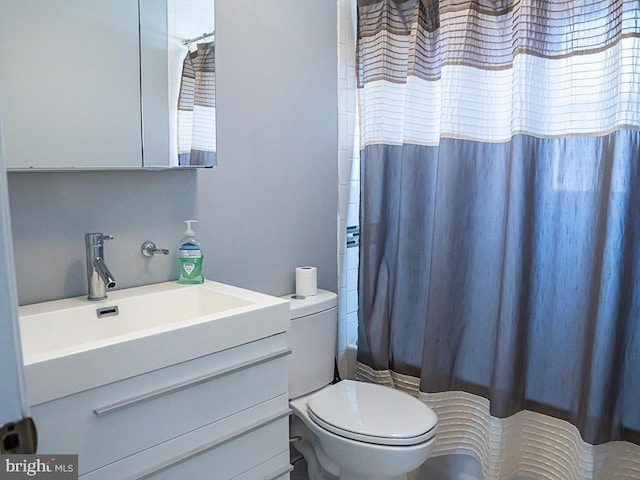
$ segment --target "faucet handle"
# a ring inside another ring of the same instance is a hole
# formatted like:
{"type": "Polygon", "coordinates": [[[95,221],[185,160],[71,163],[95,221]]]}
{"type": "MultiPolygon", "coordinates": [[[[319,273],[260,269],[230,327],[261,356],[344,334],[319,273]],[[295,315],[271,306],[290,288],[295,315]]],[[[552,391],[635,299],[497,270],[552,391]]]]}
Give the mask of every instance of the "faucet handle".
{"type": "Polygon", "coordinates": [[[146,241],[142,244],[141,251],[142,255],[146,257],[150,257],[154,255],[167,255],[171,252],[167,249],[157,248],[154,242],[150,241],[146,241]]]}
{"type": "Polygon", "coordinates": [[[113,240],[114,237],[110,235],[105,235],[102,233],[86,233],[85,236],[85,244],[88,246],[101,246],[104,240],[113,240]]]}

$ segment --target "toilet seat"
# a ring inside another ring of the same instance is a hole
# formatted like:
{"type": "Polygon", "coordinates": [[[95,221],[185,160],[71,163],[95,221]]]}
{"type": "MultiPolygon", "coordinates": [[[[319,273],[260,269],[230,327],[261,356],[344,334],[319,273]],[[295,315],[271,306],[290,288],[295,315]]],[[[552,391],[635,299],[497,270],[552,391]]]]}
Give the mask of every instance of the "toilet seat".
{"type": "Polygon", "coordinates": [[[409,446],[426,442],[435,436],[437,417],[433,411],[422,402],[408,394],[397,390],[379,385],[362,382],[344,380],[311,395],[307,402],[307,411],[312,421],[323,428],[337,435],[353,440],[380,445],[395,446],[409,446]]]}

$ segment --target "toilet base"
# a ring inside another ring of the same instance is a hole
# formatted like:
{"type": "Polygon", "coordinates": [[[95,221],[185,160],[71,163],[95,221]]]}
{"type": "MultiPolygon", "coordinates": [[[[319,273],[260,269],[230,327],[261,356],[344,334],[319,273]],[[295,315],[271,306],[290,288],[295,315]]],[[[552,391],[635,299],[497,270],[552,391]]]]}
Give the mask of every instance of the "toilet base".
{"type": "Polygon", "coordinates": [[[323,469],[319,463],[311,445],[307,440],[303,439],[295,443],[295,448],[303,457],[306,464],[307,472],[307,476],[309,480],[337,480],[339,477],[329,474],[323,469]]]}
{"type": "Polygon", "coordinates": [[[339,468],[326,457],[315,437],[294,414],[291,419],[290,430],[290,437],[297,437],[301,439],[294,443],[295,448],[304,457],[307,467],[307,473],[309,480],[339,480],[339,468]]]}
{"type": "Polygon", "coordinates": [[[375,475],[370,472],[363,473],[347,471],[341,468],[327,456],[318,438],[297,415],[293,415],[291,421],[291,437],[299,437],[302,439],[295,443],[295,447],[303,456],[307,465],[307,469],[309,480],[407,480],[407,475],[403,474],[399,475],[375,475]]]}
{"type": "Polygon", "coordinates": [[[300,453],[304,457],[307,468],[307,475],[310,480],[408,480],[407,475],[396,476],[390,477],[386,476],[382,477],[371,477],[373,476],[346,472],[339,473],[336,475],[331,474],[321,467],[313,447],[307,440],[303,439],[295,443],[295,447],[300,453]]]}

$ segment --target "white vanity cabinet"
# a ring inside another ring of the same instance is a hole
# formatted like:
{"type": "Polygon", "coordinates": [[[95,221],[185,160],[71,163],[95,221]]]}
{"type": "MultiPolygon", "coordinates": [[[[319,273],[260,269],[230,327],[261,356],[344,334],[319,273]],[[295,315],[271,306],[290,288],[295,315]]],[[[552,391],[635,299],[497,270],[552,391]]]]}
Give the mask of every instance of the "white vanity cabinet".
{"type": "Polygon", "coordinates": [[[38,431],[39,440],[38,453],[55,454],[79,454],[79,478],[86,480],[191,479],[240,479],[245,480],[288,479],[290,470],[288,448],[288,425],[287,358],[289,352],[285,331],[276,334],[180,363],[32,406],[32,412],[38,431]]]}

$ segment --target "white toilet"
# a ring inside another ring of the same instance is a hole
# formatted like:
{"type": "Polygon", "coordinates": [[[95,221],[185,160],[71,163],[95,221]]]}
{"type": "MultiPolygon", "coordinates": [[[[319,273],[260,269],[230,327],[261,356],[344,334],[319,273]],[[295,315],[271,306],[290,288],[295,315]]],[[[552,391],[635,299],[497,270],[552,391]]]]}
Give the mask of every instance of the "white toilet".
{"type": "Polygon", "coordinates": [[[299,299],[294,294],[282,297],[290,300],[291,312],[291,325],[289,341],[292,352],[289,363],[289,386],[290,406],[293,412],[291,433],[296,449],[306,458],[309,480],[405,480],[407,473],[419,467],[427,458],[432,449],[436,434],[437,417],[433,411],[419,400],[403,392],[381,385],[345,380],[332,385],[337,336],[337,295],[331,292],[319,290],[317,295],[299,299]]]}

